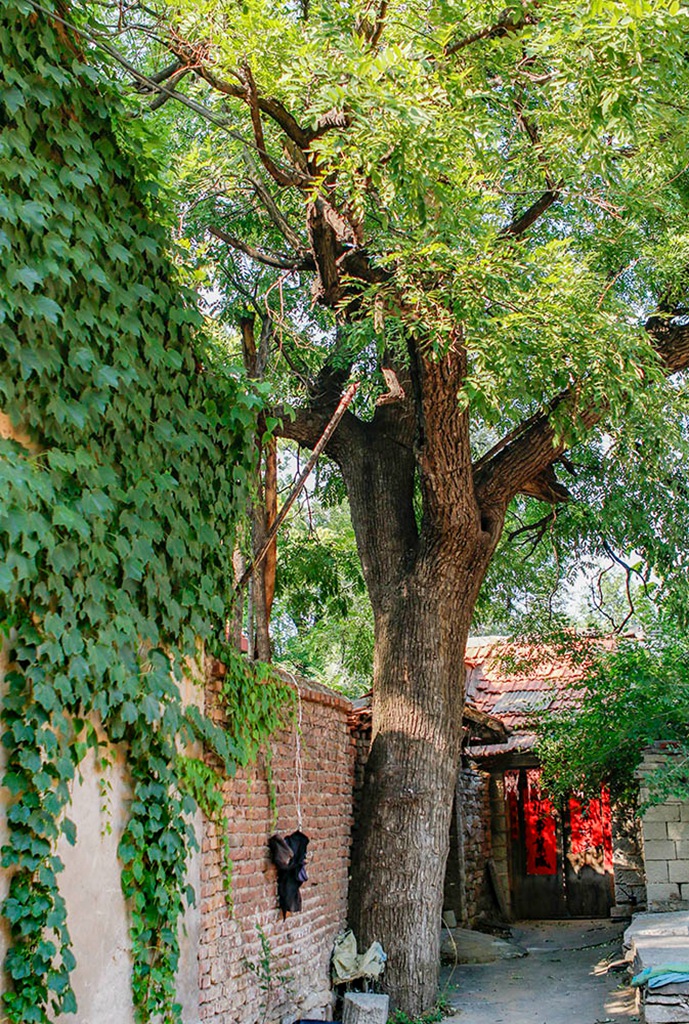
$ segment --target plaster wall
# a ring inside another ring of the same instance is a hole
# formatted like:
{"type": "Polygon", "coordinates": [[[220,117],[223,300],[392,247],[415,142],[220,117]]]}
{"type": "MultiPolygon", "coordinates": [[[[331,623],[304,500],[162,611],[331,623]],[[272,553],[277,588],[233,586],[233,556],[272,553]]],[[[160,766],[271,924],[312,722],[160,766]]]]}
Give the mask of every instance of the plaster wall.
{"type": "Polygon", "coordinates": [[[56,851],[66,866],[60,877],[60,888],[67,905],[68,922],[77,964],[72,977],[78,1008],[77,1014],[62,1015],[56,1024],[92,1024],[97,1021],[107,1021],[111,1024],[132,1024],[134,1017],[129,983],[130,967],[127,908],[120,887],[120,866],[116,851],[126,822],[126,806],[129,795],[127,775],[122,754],[118,751],[112,768],[102,773],[97,769],[94,752],[90,751],[81,767],[81,778],[74,782],[69,816],[77,826],[77,842],[73,848],[61,837],[56,851]],[[108,799],[101,799],[101,784],[109,784],[108,799]]]}
{"type": "MultiPolygon", "coordinates": [[[[77,839],[74,848],[62,837],[56,850],[65,865],[60,877],[60,891],[66,903],[68,923],[77,965],[71,977],[79,1011],[58,1017],[55,1024],[135,1024],[130,987],[130,969],[129,914],[120,886],[120,863],[117,856],[117,848],[126,822],[129,787],[123,752],[115,749],[111,754],[111,766],[104,770],[98,765],[93,750],[88,753],[72,786],[71,803],[67,813],[76,826],[77,839]]],[[[178,998],[183,1007],[183,1024],[197,1024],[199,1017],[198,946],[200,929],[200,907],[198,903],[188,910],[180,930],[181,952],[178,980],[178,998]]],[[[0,845],[7,841],[7,822],[4,808],[8,806],[9,794],[3,788],[0,792],[0,845]]],[[[195,852],[190,860],[189,879],[198,894],[200,890],[200,852],[195,852]]],[[[0,963],[4,961],[9,935],[6,921],[0,917],[0,963]]],[[[11,876],[9,871],[0,869],[0,901],[7,895],[11,876]]],[[[0,651],[0,689],[8,667],[6,648],[0,651]]],[[[190,682],[185,700],[202,700],[202,692],[190,682]]],[[[4,748],[0,744],[0,773],[4,772],[5,761],[4,748]]],[[[0,971],[0,992],[5,991],[7,980],[0,971]]],[[[201,835],[201,820],[196,822],[198,839],[201,835]]]]}

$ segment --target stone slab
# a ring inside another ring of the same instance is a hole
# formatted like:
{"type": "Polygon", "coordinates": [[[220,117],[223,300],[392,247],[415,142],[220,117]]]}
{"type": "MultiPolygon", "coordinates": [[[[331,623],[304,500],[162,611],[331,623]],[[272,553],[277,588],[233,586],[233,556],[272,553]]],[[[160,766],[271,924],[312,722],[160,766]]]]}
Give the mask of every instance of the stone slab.
{"type": "Polygon", "coordinates": [[[646,937],[656,937],[665,935],[686,936],[689,943],[689,911],[679,911],[670,913],[658,914],[645,913],[636,915],[630,926],[625,930],[624,937],[625,946],[631,947],[632,942],[638,942],[646,937]]]}
{"type": "Polygon", "coordinates": [[[389,1009],[389,999],[388,995],[364,993],[346,993],[344,997],[343,1016],[343,1024],[387,1024],[389,1009]]]}
{"type": "MultiPolygon", "coordinates": [[[[635,973],[645,968],[689,961],[689,911],[638,914],[624,934],[624,944],[629,950],[635,973]]],[[[689,1024],[689,983],[679,983],[654,990],[644,989],[640,991],[642,1019],[648,1024],[689,1024]]]]}
{"type": "Polygon", "coordinates": [[[643,1009],[643,1013],[646,1024],[689,1024],[689,1009],[680,1007],[661,1004],[646,1005],[643,1009]]]}

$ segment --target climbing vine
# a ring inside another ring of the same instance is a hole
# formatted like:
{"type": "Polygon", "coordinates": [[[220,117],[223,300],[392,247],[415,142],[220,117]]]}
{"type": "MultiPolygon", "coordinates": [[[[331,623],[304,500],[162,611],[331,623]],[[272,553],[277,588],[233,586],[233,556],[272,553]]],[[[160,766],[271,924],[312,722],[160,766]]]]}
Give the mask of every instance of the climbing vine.
{"type": "Polygon", "coordinates": [[[138,1021],[178,1021],[173,982],[179,958],[177,924],[187,896],[184,864],[195,842],[190,816],[236,764],[248,763],[279,719],[280,696],[249,667],[234,680],[235,662],[226,677],[224,701],[243,725],[228,733],[181,700],[180,683],[199,655],[199,638],[210,639],[225,617],[231,594],[233,533],[253,468],[247,437],[253,434],[264,397],[217,357],[202,330],[194,295],[180,283],[149,177],[138,172],[146,150],[130,132],[116,91],[99,78],[68,31],[20,0],[0,0],[0,246],[6,279],[0,295],[0,412],[10,420],[14,439],[0,439],[0,621],[8,663],[1,714],[10,806],[2,864],[10,873],[10,892],[1,909],[12,933],[4,968],[12,984],[4,997],[4,1020],[42,1023],[77,1008],[69,977],[74,965],[64,901],[59,889],[58,837],[78,841],[67,811],[76,768],[90,747],[101,757],[111,743],[125,746],[132,789],[129,818],[119,846],[123,891],[131,906],[132,989],[138,1021]],[[192,786],[179,751],[196,739],[213,748],[219,766],[192,786]]]}

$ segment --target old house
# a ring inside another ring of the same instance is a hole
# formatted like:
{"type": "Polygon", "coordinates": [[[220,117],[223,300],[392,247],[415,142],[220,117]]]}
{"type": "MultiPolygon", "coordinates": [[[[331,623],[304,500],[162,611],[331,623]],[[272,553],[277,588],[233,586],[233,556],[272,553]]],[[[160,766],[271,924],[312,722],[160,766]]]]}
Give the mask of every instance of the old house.
{"type": "MultiPolygon", "coordinates": [[[[585,672],[581,664],[547,647],[515,647],[499,636],[470,639],[466,654],[466,702],[464,718],[465,738],[452,822],[444,901],[447,918],[469,926],[489,925],[516,919],[541,919],[571,917],[607,917],[611,912],[623,916],[646,905],[646,893],[640,829],[634,809],[612,805],[606,791],[585,804],[573,793],[563,806],[555,806],[541,790],[534,718],[536,712],[562,709],[581,698],[576,685],[585,672]]],[[[356,743],[355,809],[371,737],[370,695],[355,703],[350,720],[356,743]]]]}
{"type": "Polygon", "coordinates": [[[462,920],[474,923],[494,917],[528,918],[601,917],[613,912],[623,914],[643,906],[646,898],[639,826],[632,808],[611,805],[607,791],[584,803],[574,793],[558,807],[541,791],[534,718],[538,712],[562,710],[582,699],[577,684],[585,672],[581,662],[553,649],[510,645],[500,637],[470,639],[465,657],[467,702],[481,713],[498,719],[510,733],[504,741],[486,743],[477,734],[470,734],[464,749],[446,890],[446,903],[462,920]],[[453,884],[454,862],[464,864],[464,889],[453,884]],[[480,871],[481,859],[488,867],[480,871]]]}

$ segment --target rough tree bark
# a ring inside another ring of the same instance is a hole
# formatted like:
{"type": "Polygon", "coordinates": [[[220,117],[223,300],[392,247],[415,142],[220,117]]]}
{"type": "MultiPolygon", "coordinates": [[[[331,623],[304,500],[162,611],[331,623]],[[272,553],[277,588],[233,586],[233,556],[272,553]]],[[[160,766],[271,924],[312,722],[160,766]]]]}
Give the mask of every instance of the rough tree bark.
{"type": "Polygon", "coordinates": [[[441,911],[451,809],[459,759],[463,702],[463,657],[476,597],[501,529],[502,515],[482,515],[473,489],[467,416],[458,409],[456,394],[465,370],[463,352],[459,344],[439,363],[412,350],[410,379],[405,380],[406,401],[379,408],[371,424],[360,424],[350,416],[331,447],[346,482],[359,551],[373,607],[375,623],[374,708],[373,742],[367,768],[353,864],[349,920],[361,941],[382,940],[389,955],[385,983],[397,1005],[414,1014],[433,1004],[437,987],[441,911]],[[418,473],[423,497],[423,519],[417,526],[413,508],[414,480],[418,473]]]}

